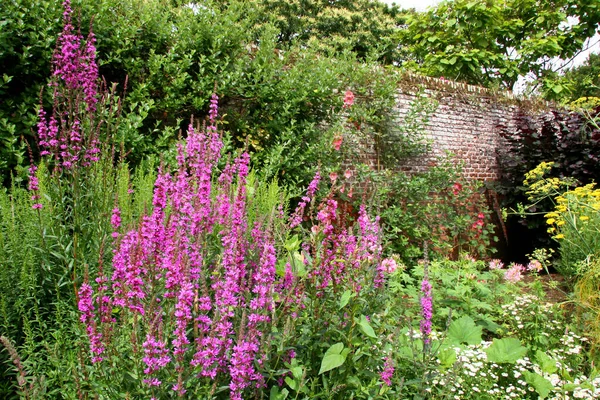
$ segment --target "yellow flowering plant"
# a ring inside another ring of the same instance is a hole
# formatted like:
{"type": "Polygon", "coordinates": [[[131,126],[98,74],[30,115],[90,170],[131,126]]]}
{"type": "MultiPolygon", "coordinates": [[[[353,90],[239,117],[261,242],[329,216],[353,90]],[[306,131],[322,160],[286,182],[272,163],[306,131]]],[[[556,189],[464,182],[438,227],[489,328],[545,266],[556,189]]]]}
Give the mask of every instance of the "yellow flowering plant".
{"type": "Polygon", "coordinates": [[[549,197],[554,205],[554,210],[545,214],[548,233],[559,242],[560,256],[560,261],[556,268],[566,277],[579,275],[583,272],[578,266],[591,255],[600,254],[600,189],[593,183],[577,187],[577,182],[571,178],[544,177],[552,168],[554,162],[542,162],[535,168],[527,173],[524,182],[528,199],[536,204],[549,197]]]}
{"type": "Polygon", "coordinates": [[[600,189],[593,183],[569,190],[555,197],[555,210],[545,215],[548,231],[554,238],[560,242],[561,266],[572,274],[579,275],[585,271],[579,271],[578,265],[586,265],[580,263],[593,255],[600,254],[600,189]]]}

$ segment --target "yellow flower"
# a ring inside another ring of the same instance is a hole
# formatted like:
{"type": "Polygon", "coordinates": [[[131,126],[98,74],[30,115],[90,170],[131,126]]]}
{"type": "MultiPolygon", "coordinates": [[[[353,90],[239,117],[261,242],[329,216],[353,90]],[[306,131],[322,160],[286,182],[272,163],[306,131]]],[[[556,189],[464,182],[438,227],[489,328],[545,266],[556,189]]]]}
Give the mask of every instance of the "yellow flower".
{"type": "Polygon", "coordinates": [[[551,227],[547,229],[547,232],[549,233],[553,233],[557,230],[555,229],[557,228],[551,227]]]}
{"type": "Polygon", "coordinates": [[[557,226],[561,226],[565,225],[565,221],[563,220],[559,220],[556,224],[557,226]]]}
{"type": "Polygon", "coordinates": [[[554,218],[550,218],[546,221],[548,225],[552,225],[556,220],[554,218]]]}
{"type": "Polygon", "coordinates": [[[586,221],[590,219],[589,218],[588,216],[580,216],[580,220],[582,221],[586,221]]]}
{"type": "Polygon", "coordinates": [[[565,238],[564,237],[564,235],[562,234],[558,234],[554,236],[554,239],[558,239],[557,240],[565,238]]]}

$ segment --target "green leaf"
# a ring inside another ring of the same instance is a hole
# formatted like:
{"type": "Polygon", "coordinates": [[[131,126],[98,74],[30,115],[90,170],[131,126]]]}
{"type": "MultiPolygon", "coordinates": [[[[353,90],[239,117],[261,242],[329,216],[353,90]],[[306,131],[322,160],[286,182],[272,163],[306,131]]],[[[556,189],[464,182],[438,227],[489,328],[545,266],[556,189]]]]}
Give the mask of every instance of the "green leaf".
{"type": "Polygon", "coordinates": [[[295,380],[288,376],[288,377],[285,378],[285,382],[292,390],[296,391],[298,387],[298,383],[295,380]]]}
{"type": "Polygon", "coordinates": [[[539,395],[541,400],[542,399],[546,398],[554,388],[550,381],[536,373],[528,371],[524,371],[523,373],[526,382],[530,384],[536,391],[539,395]]]}
{"type": "Polygon", "coordinates": [[[440,360],[440,365],[445,368],[449,368],[450,367],[454,364],[457,359],[456,353],[454,349],[450,348],[448,348],[441,350],[438,354],[439,362],[440,360]]]}
{"type": "Polygon", "coordinates": [[[291,368],[292,375],[293,375],[295,379],[301,379],[303,374],[303,370],[302,366],[296,366],[298,367],[291,368]]]}
{"type": "Polygon", "coordinates": [[[369,322],[364,315],[361,315],[359,323],[360,330],[366,335],[369,337],[373,338],[377,338],[377,336],[374,331],[369,322]]]}
{"type": "Polygon", "coordinates": [[[269,400],[284,400],[288,397],[289,391],[285,388],[282,389],[280,393],[279,388],[278,386],[273,386],[270,391],[270,393],[269,400]]]}
{"type": "Polygon", "coordinates": [[[473,345],[481,343],[482,337],[482,327],[475,324],[472,318],[468,316],[464,316],[452,322],[449,328],[448,335],[448,339],[453,343],[465,343],[471,345],[473,345]]]}
{"type": "Polygon", "coordinates": [[[508,363],[513,364],[527,353],[527,348],[523,347],[518,339],[514,338],[505,338],[503,339],[494,339],[492,344],[485,351],[489,361],[499,363],[508,363]]]}
{"type": "Polygon", "coordinates": [[[342,295],[340,299],[339,309],[341,309],[345,307],[348,303],[351,297],[352,299],[353,295],[353,292],[350,290],[346,290],[342,295]]]}
{"type": "Polygon", "coordinates": [[[293,255],[295,272],[298,277],[302,277],[306,276],[307,273],[306,268],[304,262],[304,258],[301,253],[297,252],[294,252],[293,255]]]}
{"type": "Polygon", "coordinates": [[[338,367],[344,364],[346,357],[347,353],[341,353],[344,349],[344,345],[341,343],[336,343],[329,348],[326,352],[321,363],[319,374],[320,375],[325,372],[329,371],[338,367]]]}
{"type": "Polygon", "coordinates": [[[543,351],[537,350],[535,356],[535,358],[542,371],[546,373],[551,374],[557,371],[556,361],[547,355],[543,351]]]}
{"type": "Polygon", "coordinates": [[[284,246],[289,252],[293,252],[298,250],[299,249],[300,241],[298,237],[298,235],[293,235],[292,237],[287,239],[284,246]]]}

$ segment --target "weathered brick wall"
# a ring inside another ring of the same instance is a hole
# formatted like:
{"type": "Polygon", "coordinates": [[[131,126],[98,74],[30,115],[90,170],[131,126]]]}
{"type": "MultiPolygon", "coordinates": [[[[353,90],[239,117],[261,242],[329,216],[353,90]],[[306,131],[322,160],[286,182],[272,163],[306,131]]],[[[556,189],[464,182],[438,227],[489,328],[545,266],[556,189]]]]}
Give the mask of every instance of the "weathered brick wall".
{"type": "Polygon", "coordinates": [[[509,93],[495,93],[479,87],[433,78],[414,77],[409,79],[399,87],[395,109],[393,110],[394,126],[400,130],[413,102],[417,99],[419,85],[425,89],[421,93],[435,100],[439,103],[424,130],[426,137],[431,139],[432,147],[430,152],[425,156],[409,161],[403,168],[412,171],[422,170],[435,163],[437,158],[449,152],[455,155],[458,160],[464,161],[464,173],[467,178],[482,180],[494,180],[498,178],[498,167],[496,159],[496,150],[504,144],[500,134],[502,127],[512,127],[519,111],[533,109],[531,101],[517,99],[509,93]]]}

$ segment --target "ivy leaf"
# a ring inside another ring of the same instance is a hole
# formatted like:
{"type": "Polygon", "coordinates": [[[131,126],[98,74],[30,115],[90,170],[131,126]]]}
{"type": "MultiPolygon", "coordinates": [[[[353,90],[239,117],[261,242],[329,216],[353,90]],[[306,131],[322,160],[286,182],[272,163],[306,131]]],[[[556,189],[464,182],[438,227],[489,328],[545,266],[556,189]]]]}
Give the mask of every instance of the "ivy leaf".
{"type": "Polygon", "coordinates": [[[530,384],[536,391],[539,395],[541,400],[542,399],[546,398],[554,388],[550,381],[536,373],[528,371],[524,371],[523,373],[526,382],[530,384]]]}
{"type": "Polygon", "coordinates": [[[347,354],[348,353],[343,353],[344,347],[343,343],[336,343],[329,348],[326,352],[321,363],[319,374],[320,375],[325,372],[329,371],[338,367],[344,364],[347,354]]]}
{"type": "Polygon", "coordinates": [[[369,337],[373,338],[377,338],[377,336],[369,322],[364,315],[361,315],[359,325],[360,329],[363,333],[369,337]]]}
{"type": "Polygon", "coordinates": [[[450,342],[459,344],[462,343],[473,345],[481,343],[482,337],[482,327],[475,324],[474,320],[468,316],[464,316],[452,322],[449,328],[448,335],[450,342]]]}
{"type": "Polygon", "coordinates": [[[505,338],[503,339],[494,339],[492,344],[485,351],[489,361],[497,363],[506,363],[513,364],[527,353],[527,348],[522,346],[519,340],[515,338],[505,338]]]}

